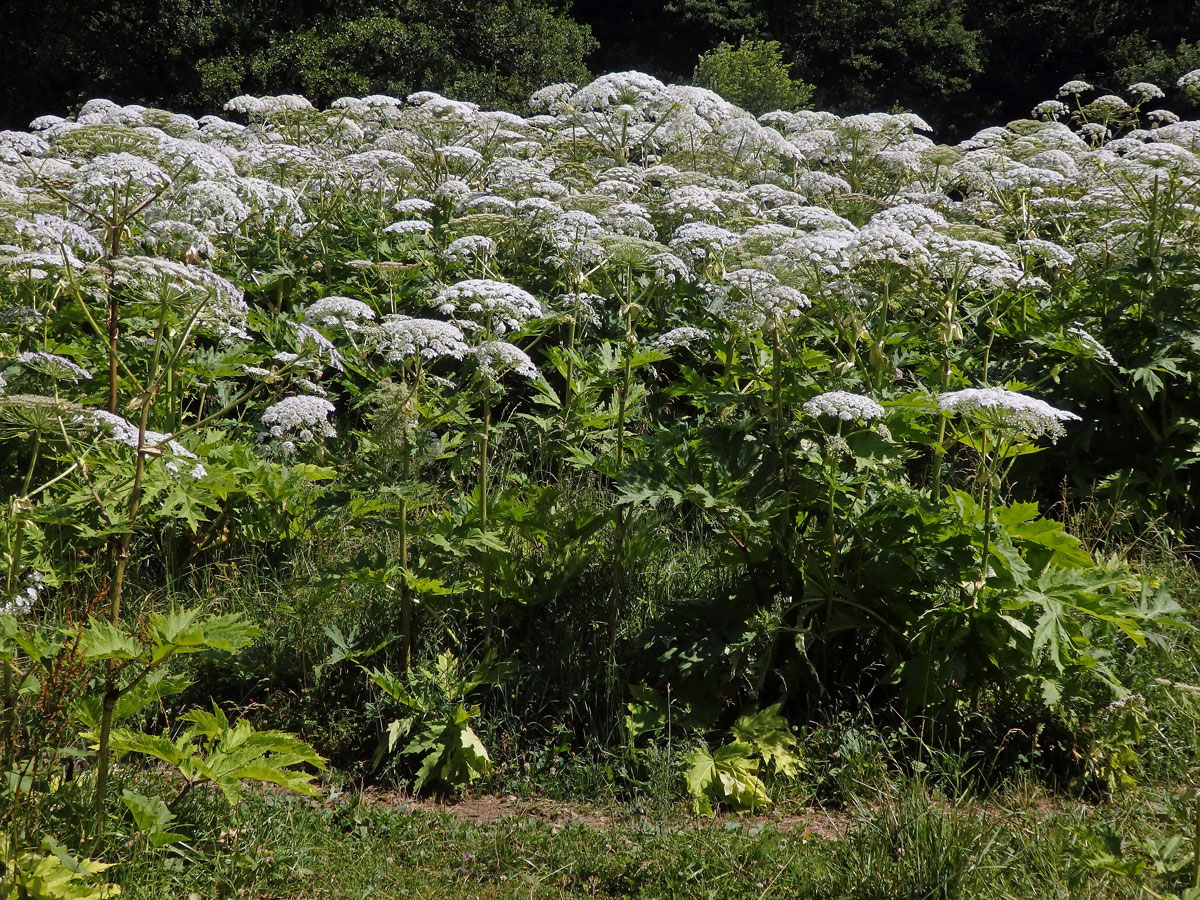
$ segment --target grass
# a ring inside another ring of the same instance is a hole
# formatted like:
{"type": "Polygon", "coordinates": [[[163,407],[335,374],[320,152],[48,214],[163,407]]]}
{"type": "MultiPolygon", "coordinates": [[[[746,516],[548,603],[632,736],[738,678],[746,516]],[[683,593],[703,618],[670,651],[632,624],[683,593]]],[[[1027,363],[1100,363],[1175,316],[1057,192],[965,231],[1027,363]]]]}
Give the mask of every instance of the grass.
{"type": "Polygon", "coordinates": [[[588,807],[471,799],[446,807],[375,795],[341,794],[318,802],[272,792],[257,794],[195,850],[160,861],[135,853],[118,869],[126,900],[163,897],[395,898],[702,898],[706,900],[803,897],[818,900],[928,900],[935,898],[1147,898],[1127,879],[1083,866],[1087,829],[1153,830],[1160,799],[1146,791],[1100,807],[1056,798],[1028,784],[1015,785],[986,801],[944,798],[919,779],[907,779],[864,789],[839,810],[778,808],[765,815],[698,820],[684,815],[641,814],[627,805],[588,807]]]}

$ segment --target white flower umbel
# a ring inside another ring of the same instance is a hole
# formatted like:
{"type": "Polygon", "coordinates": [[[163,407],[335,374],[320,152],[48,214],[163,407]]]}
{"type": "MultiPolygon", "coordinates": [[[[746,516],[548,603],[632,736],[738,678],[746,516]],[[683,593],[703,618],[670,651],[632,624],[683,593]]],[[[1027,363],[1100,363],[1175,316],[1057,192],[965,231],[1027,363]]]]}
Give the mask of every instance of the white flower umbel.
{"type": "Polygon", "coordinates": [[[710,332],[706,329],[690,326],[682,326],[670,330],[655,338],[652,342],[652,346],[664,350],[668,350],[672,348],[681,346],[689,349],[692,342],[707,340],[710,336],[710,332]]]}
{"type": "Polygon", "coordinates": [[[268,96],[239,95],[227,102],[224,107],[225,111],[232,111],[251,116],[259,116],[263,117],[282,112],[299,110],[312,109],[312,103],[302,96],[291,94],[268,96]]]}
{"type": "Polygon", "coordinates": [[[476,330],[482,327],[490,329],[492,333],[499,335],[518,329],[528,320],[543,317],[545,313],[539,301],[526,291],[512,284],[486,279],[468,279],[442,289],[433,300],[439,311],[463,322],[464,326],[476,330]]]}
{"type": "Polygon", "coordinates": [[[564,312],[590,325],[599,325],[601,320],[600,311],[608,302],[603,296],[588,292],[572,292],[557,296],[554,304],[564,312]]]}
{"type": "Polygon", "coordinates": [[[9,615],[14,616],[28,613],[36,602],[44,585],[44,577],[41,572],[33,571],[27,577],[24,586],[7,602],[0,605],[0,615],[9,615]]]}
{"type": "Polygon", "coordinates": [[[883,407],[871,398],[860,394],[844,391],[833,391],[823,393],[805,402],[802,407],[805,412],[812,416],[831,416],[846,421],[870,421],[883,418],[885,414],[883,407]]]}
{"type": "Polygon", "coordinates": [[[140,237],[140,243],[145,247],[163,254],[193,260],[213,258],[216,254],[216,249],[210,238],[195,226],[188,222],[170,219],[162,219],[149,224],[140,237]]]}
{"type": "Polygon", "coordinates": [[[304,318],[305,322],[311,325],[339,326],[348,331],[361,330],[360,321],[373,321],[376,317],[374,311],[365,303],[359,300],[342,296],[328,296],[317,301],[305,311],[304,318]]]}
{"type": "Polygon", "coordinates": [[[413,197],[404,199],[394,204],[393,209],[401,214],[412,215],[428,214],[436,209],[436,205],[427,199],[413,197]]]}
{"type": "Polygon", "coordinates": [[[1072,336],[1098,361],[1106,365],[1117,367],[1118,363],[1109,350],[1105,347],[1090,333],[1078,325],[1067,328],[1067,333],[1072,336]]]}
{"type": "Polygon", "coordinates": [[[80,168],[77,188],[81,195],[88,197],[103,196],[114,189],[123,190],[131,186],[146,191],[156,190],[166,185],[171,180],[157,164],[147,159],[127,152],[98,155],[80,168]]]}
{"type": "Polygon", "coordinates": [[[669,246],[678,255],[699,262],[708,259],[712,254],[737,245],[740,239],[738,235],[728,230],[715,225],[699,222],[680,225],[672,235],[669,246]]]}
{"type": "MultiPolygon", "coordinates": [[[[339,371],[344,371],[344,365],[343,356],[332,342],[312,326],[305,323],[293,322],[290,324],[296,338],[298,346],[304,351],[311,351],[310,358],[317,366],[328,365],[339,371]]],[[[301,359],[298,355],[295,359],[301,359]]]]}
{"type": "Polygon", "coordinates": [[[460,262],[470,262],[476,259],[486,260],[496,252],[497,246],[495,241],[489,237],[482,235],[467,235],[452,241],[443,252],[443,256],[448,259],[460,262]]]}
{"type": "Polygon", "coordinates": [[[322,437],[333,437],[337,432],[327,418],[336,410],[332,403],[320,396],[300,395],[285,398],[267,408],[262,415],[261,422],[265,430],[260,438],[278,440],[282,449],[289,453],[295,451],[297,443],[311,443],[322,437]]]}
{"type": "Polygon", "coordinates": [[[64,380],[69,379],[74,383],[78,383],[79,379],[89,380],[93,377],[89,371],[70,360],[62,356],[43,351],[23,352],[17,358],[17,362],[26,367],[57,380],[64,380]]]}
{"type": "Polygon", "coordinates": [[[660,252],[650,256],[647,261],[647,265],[653,272],[656,280],[668,284],[691,281],[693,277],[691,270],[685,262],[673,253],[667,252],[660,252]]]}
{"type": "Polygon", "coordinates": [[[384,233],[402,235],[422,234],[431,231],[433,227],[431,223],[420,219],[414,219],[397,222],[389,225],[383,229],[384,233]]]}
{"type": "Polygon", "coordinates": [[[980,422],[1012,429],[1029,436],[1049,435],[1053,440],[1065,434],[1064,422],[1081,420],[1077,414],[1055,408],[1037,398],[1000,388],[993,387],[965,389],[941,394],[938,398],[938,404],[943,411],[968,417],[980,422]]]}
{"type": "Polygon", "coordinates": [[[556,83],[535,91],[530,98],[529,104],[532,109],[557,114],[563,110],[567,101],[578,89],[578,85],[571,83],[556,83]]]}
{"type": "Polygon", "coordinates": [[[1147,82],[1138,82],[1128,86],[1127,92],[1133,96],[1140,102],[1145,102],[1152,99],[1164,98],[1165,94],[1158,85],[1147,82]]]}
{"type": "Polygon", "coordinates": [[[242,290],[227,279],[205,268],[156,257],[138,256],[125,256],[109,261],[114,280],[149,295],[162,297],[164,291],[176,294],[171,299],[188,299],[201,305],[196,321],[226,340],[247,338],[246,324],[249,308],[242,296],[242,290]]]}
{"type": "Polygon", "coordinates": [[[510,372],[529,379],[538,378],[538,370],[530,358],[524,351],[512,344],[502,341],[485,341],[471,351],[477,361],[480,371],[488,381],[495,382],[510,372]]]}
{"type": "Polygon", "coordinates": [[[754,330],[771,331],[778,327],[786,320],[800,317],[801,311],[811,306],[809,298],[797,289],[779,283],[778,277],[762,270],[746,268],[732,271],[725,276],[725,281],[732,286],[728,291],[725,299],[718,304],[719,313],[727,320],[743,328],[754,330]]]}
{"type": "Polygon", "coordinates": [[[1057,92],[1057,96],[1061,97],[1078,95],[1093,89],[1091,84],[1082,80],[1070,80],[1062,85],[1057,92]]]}
{"type": "Polygon", "coordinates": [[[604,255],[602,249],[595,240],[603,234],[603,227],[597,217],[583,210],[570,210],[557,215],[540,230],[554,250],[548,261],[563,265],[585,267],[594,264],[604,255]]]}
{"type": "Polygon", "coordinates": [[[1038,103],[1032,110],[1032,115],[1039,119],[1056,121],[1070,113],[1070,107],[1060,100],[1048,100],[1038,103]]]}
{"type": "MultiPolygon", "coordinates": [[[[198,462],[198,457],[168,434],[147,429],[141,436],[142,453],[152,455],[162,454],[164,448],[170,455],[164,458],[164,464],[169,471],[178,472],[182,461],[193,463],[188,473],[194,478],[202,478],[207,474],[203,465],[198,462]]],[[[135,449],[139,447],[139,428],[120,416],[103,410],[91,410],[87,419],[94,428],[106,430],[111,440],[135,449]]]]}
{"type": "Polygon", "coordinates": [[[446,356],[460,360],[470,351],[459,328],[448,322],[424,318],[413,318],[401,315],[390,315],[385,318],[380,329],[382,336],[379,348],[389,362],[400,363],[419,357],[425,360],[431,360],[446,356]]]}
{"type": "Polygon", "coordinates": [[[1180,122],[1180,117],[1172,111],[1163,109],[1155,109],[1147,112],[1145,117],[1155,126],[1170,125],[1180,122]]]}
{"type": "Polygon", "coordinates": [[[17,219],[13,225],[17,232],[32,241],[34,248],[39,250],[66,246],[81,256],[88,257],[97,257],[103,254],[103,247],[98,239],[83,226],[55,215],[36,213],[29,219],[17,219]]]}

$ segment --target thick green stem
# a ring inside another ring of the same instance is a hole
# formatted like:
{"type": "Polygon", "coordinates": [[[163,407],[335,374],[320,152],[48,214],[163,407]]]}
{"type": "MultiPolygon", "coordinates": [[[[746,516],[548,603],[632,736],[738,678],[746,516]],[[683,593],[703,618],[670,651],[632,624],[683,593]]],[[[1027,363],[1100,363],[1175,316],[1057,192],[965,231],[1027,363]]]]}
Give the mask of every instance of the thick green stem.
{"type": "MultiPolygon", "coordinates": [[[[400,503],[399,539],[400,543],[400,560],[403,573],[401,587],[401,633],[403,665],[405,672],[411,668],[412,640],[412,599],[408,568],[409,562],[407,513],[408,513],[407,495],[402,493],[400,503]]],[[[401,475],[402,491],[407,491],[409,487],[410,471],[410,458],[408,398],[406,398],[402,424],[402,470],[401,475]]],[[[413,394],[417,391],[414,385],[413,394]]]]}
{"type": "MultiPolygon", "coordinates": [[[[829,602],[831,607],[834,599],[834,587],[839,565],[837,540],[836,517],[836,498],[838,478],[838,460],[834,454],[835,451],[826,450],[829,458],[828,481],[829,488],[826,506],[827,530],[827,538],[829,546],[828,583],[829,602]]],[[[838,422],[837,437],[841,438],[841,423],[838,422]]]]}
{"type": "MultiPolygon", "coordinates": [[[[153,404],[153,396],[146,396],[142,405],[139,427],[134,476],[127,513],[126,530],[121,536],[117,545],[113,577],[110,587],[110,624],[119,628],[124,583],[133,535],[141,503],[146,461],[145,438],[150,409],[153,404]]],[[[91,852],[99,850],[103,844],[111,752],[111,731],[115,706],[120,694],[117,684],[119,670],[115,661],[109,660],[106,664],[104,691],[97,752],[96,780],[93,799],[93,830],[91,852]]]]}
{"type": "MultiPolygon", "coordinates": [[[[562,435],[564,446],[570,445],[571,437],[571,424],[573,416],[573,401],[574,359],[578,311],[571,318],[568,334],[566,370],[562,408],[562,435]]],[[[563,454],[559,452],[555,465],[556,470],[555,475],[557,481],[561,483],[564,459],[563,454]]]]}
{"type": "Polygon", "coordinates": [[[5,713],[3,745],[0,749],[0,771],[10,772],[15,756],[15,726],[17,714],[16,696],[12,686],[13,672],[12,662],[6,659],[3,663],[3,685],[0,697],[0,707],[5,713]]]}
{"type": "Polygon", "coordinates": [[[21,514],[28,505],[30,488],[35,468],[39,457],[41,442],[41,434],[40,430],[35,434],[33,449],[24,479],[20,497],[14,499],[12,520],[16,522],[17,528],[12,547],[5,588],[7,598],[13,598],[16,588],[16,578],[19,573],[24,534],[24,522],[21,514]]]}
{"type": "MultiPolygon", "coordinates": [[[[943,365],[940,390],[943,394],[948,389],[952,366],[950,347],[953,337],[954,313],[956,306],[956,292],[951,292],[946,301],[945,310],[946,319],[943,329],[945,359],[943,365]]],[[[945,452],[944,446],[947,418],[943,413],[940,419],[937,443],[934,448],[932,496],[934,502],[940,501],[942,476],[942,458],[945,452]]]]}
{"type": "Polygon", "coordinates": [[[991,519],[993,499],[993,491],[990,478],[984,488],[984,529],[980,573],[972,605],[977,605],[980,593],[986,585],[989,567],[991,519]]]}
{"type": "Polygon", "coordinates": [[[782,449],[781,441],[783,433],[782,366],[782,352],[779,339],[778,326],[772,332],[772,403],[774,423],[775,441],[777,452],[782,449]]]}
{"type": "MultiPolygon", "coordinates": [[[[484,394],[484,406],[483,427],[480,448],[479,513],[480,530],[487,532],[488,521],[489,448],[491,411],[490,399],[485,385],[484,394]]],[[[482,585],[482,598],[488,643],[492,644],[493,636],[494,618],[491,601],[491,559],[488,551],[485,549],[481,551],[482,585]]]]}
{"type": "MultiPolygon", "coordinates": [[[[615,704],[616,696],[615,688],[616,682],[615,654],[619,628],[621,592],[624,585],[624,554],[623,547],[627,526],[627,511],[623,508],[618,511],[614,535],[613,558],[613,576],[610,588],[608,610],[608,652],[611,663],[609,685],[610,698],[615,704]]],[[[623,468],[624,460],[627,405],[632,374],[632,354],[635,336],[634,331],[632,301],[626,303],[626,337],[624,351],[624,362],[618,400],[616,463],[618,473],[623,468]]]]}
{"type": "Polygon", "coordinates": [[[108,339],[109,379],[108,412],[114,414],[117,410],[119,395],[118,351],[119,323],[119,316],[117,299],[110,284],[108,300],[108,339]]]}
{"type": "Polygon", "coordinates": [[[939,425],[937,441],[933,451],[934,456],[933,461],[933,480],[931,492],[935,503],[940,500],[942,475],[942,458],[945,452],[944,446],[947,418],[943,413],[939,425]]]}

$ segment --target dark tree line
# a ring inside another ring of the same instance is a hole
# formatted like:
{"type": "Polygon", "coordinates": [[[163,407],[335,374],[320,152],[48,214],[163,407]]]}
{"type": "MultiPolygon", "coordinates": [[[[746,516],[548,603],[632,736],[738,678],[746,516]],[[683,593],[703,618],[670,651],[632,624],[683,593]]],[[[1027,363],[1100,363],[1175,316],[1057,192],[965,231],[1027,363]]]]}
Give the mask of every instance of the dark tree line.
{"type": "Polygon", "coordinates": [[[415,90],[434,89],[496,107],[522,104],[531,91],[549,82],[588,79],[584,57],[596,47],[587,27],[570,18],[553,0],[271,0],[0,0],[0,58],[7,60],[5,79],[0,79],[0,127],[21,127],[38,114],[59,112],[97,95],[198,113],[219,111],[225,100],[240,93],[301,93],[320,104],[344,95],[387,93],[401,96],[415,90]]]}
{"type": "Polygon", "coordinates": [[[949,137],[986,123],[1021,116],[1070,77],[1086,77],[1109,91],[1134,81],[1151,80],[1169,88],[1180,74],[1200,65],[1200,3],[1189,0],[873,0],[577,0],[478,0],[108,0],[4,0],[0,7],[0,57],[8,61],[0,89],[0,126],[21,127],[38,113],[62,112],[92,95],[208,113],[237,93],[302,93],[321,104],[342,95],[432,89],[482,103],[517,108],[532,89],[553,81],[586,79],[592,73],[634,67],[674,81],[689,80],[699,55],[722,42],[749,38],[777,40],[795,76],[815,85],[814,105],[840,112],[898,108],[917,110],[949,137]]]}
{"type": "Polygon", "coordinates": [[[960,134],[985,124],[1028,115],[1030,108],[1070,78],[1085,77],[1107,90],[1120,90],[1133,81],[1152,80],[1169,89],[1180,74],[1200,66],[1200,3],[1187,0],[935,0],[575,0],[575,16],[591,25],[600,47],[590,61],[596,71],[639,67],[672,80],[688,77],[698,54],[720,42],[744,37],[779,40],[793,75],[815,85],[814,106],[845,112],[898,107],[919,112],[943,131],[952,128],[960,134]]]}

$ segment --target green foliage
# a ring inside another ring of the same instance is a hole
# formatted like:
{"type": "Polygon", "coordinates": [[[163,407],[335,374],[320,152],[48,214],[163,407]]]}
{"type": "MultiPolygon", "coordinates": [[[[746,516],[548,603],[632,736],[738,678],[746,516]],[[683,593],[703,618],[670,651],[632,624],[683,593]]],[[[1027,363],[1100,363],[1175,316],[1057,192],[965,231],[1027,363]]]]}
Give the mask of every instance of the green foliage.
{"type": "MultiPolygon", "coordinates": [[[[248,126],[96,104],[96,119],[0,137],[0,282],[15,300],[1,308],[0,479],[11,498],[0,516],[0,823],[15,856],[39,846],[45,821],[80,832],[80,853],[97,858],[115,841],[187,858],[266,781],[308,793],[327,754],[351,771],[444,792],[530,769],[583,771],[590,752],[605,766],[579,779],[618,794],[676,780],[685,743],[685,783],[697,810],[760,808],[811,764],[786,725],[846,710],[920,725],[886,741],[845,737],[822,791],[964,747],[956,774],[989,779],[1016,760],[1053,769],[1061,783],[1118,796],[1135,788],[1158,717],[1139,716],[1133,698],[1187,612],[1105,529],[1070,527],[1062,500],[1098,489],[1183,532],[1196,525],[1188,491],[1197,451],[1196,231],[1188,128],[1123,131],[1148,123],[1139,104],[1046,108],[1062,123],[1014,122],[966,146],[934,146],[913,114],[753,116],[637,73],[616,73],[581,89],[559,84],[538,96],[539,115],[491,114],[435,96],[351,99],[320,110],[293,97],[241,98],[248,126]],[[183,780],[174,797],[143,785],[146,758],[168,763],[183,780]],[[213,703],[179,716],[182,693],[213,703]],[[711,745],[733,711],[752,709],[711,745]]],[[[931,864],[906,881],[894,863],[918,821],[906,806],[879,838],[873,871],[919,896],[967,883],[972,857],[955,841],[974,826],[936,820],[916,841],[931,864]]],[[[299,58],[338,75],[298,29],[299,58]]]]}
{"type": "Polygon", "coordinates": [[[780,713],[780,704],[776,704],[754,712],[742,715],[729,730],[734,740],[747,745],[760,756],[767,767],[783,776],[791,778],[797,776],[804,768],[797,741],[787,722],[780,713]]]}
{"type": "MultiPolygon", "coordinates": [[[[156,736],[124,729],[113,729],[112,746],[119,753],[140,753],[156,758],[176,768],[185,780],[184,792],[198,784],[211,783],[219,789],[231,807],[239,804],[244,793],[244,781],[276,784],[298,793],[312,795],[316,793],[311,784],[312,774],[293,768],[303,764],[324,770],[326,761],[307,744],[290,734],[277,731],[258,731],[244,718],[231,725],[225,714],[214,704],[211,711],[196,709],[182,715],[179,719],[192,724],[173,739],[163,735],[156,736]]],[[[155,813],[142,806],[142,815],[155,813]]]]}
{"type": "Polygon", "coordinates": [[[105,900],[121,895],[120,887],[96,877],[114,865],[86,859],[77,859],[64,848],[48,838],[44,839],[42,848],[38,851],[18,850],[14,855],[8,834],[0,834],[0,900],[105,900]]]}
{"type": "Polygon", "coordinates": [[[323,9],[305,26],[276,34],[245,61],[226,56],[210,77],[217,78],[216,71],[242,70],[237,89],[229,93],[278,91],[284,87],[325,102],[341,96],[386,93],[402,97],[419,89],[432,89],[488,105],[517,108],[534,88],[548,82],[581,80],[586,74],[582,59],[595,46],[588,31],[540,0],[494,0],[457,9],[422,3],[362,3],[352,16],[332,7],[323,9]]]}
{"type": "Polygon", "coordinates": [[[1174,812],[1181,808],[1184,813],[1183,821],[1173,821],[1167,834],[1129,838],[1108,825],[1077,829],[1083,845],[1074,869],[1077,877],[1083,869],[1103,872],[1142,892],[1171,900],[1197,900],[1200,896],[1200,856],[1196,855],[1199,819],[1194,820],[1187,814],[1193,810],[1190,804],[1175,804],[1174,812]]]}
{"type": "Polygon", "coordinates": [[[397,752],[420,757],[420,764],[415,776],[414,789],[417,793],[429,784],[442,789],[458,789],[492,770],[492,762],[487,750],[470,723],[481,715],[479,705],[465,706],[466,698],[482,687],[497,685],[509,669],[491,657],[469,670],[453,655],[443,652],[429,665],[418,666],[399,677],[386,668],[368,668],[360,661],[373,652],[359,653],[350,648],[349,643],[339,632],[330,630],[336,648],[326,664],[343,659],[354,661],[378,690],[404,710],[404,717],[394,720],[387,726],[374,756],[373,766],[378,768],[388,755],[397,752]]]}
{"type": "Polygon", "coordinates": [[[733,740],[712,752],[705,746],[696,747],[685,756],[685,781],[696,812],[705,815],[714,815],[714,804],[721,804],[733,810],[752,810],[772,803],[763,781],[758,776],[759,766],[790,778],[796,776],[803,767],[796,740],[776,705],[741,716],[730,730],[733,740]]]}
{"type": "Polygon", "coordinates": [[[125,788],[121,795],[121,801],[131,813],[139,836],[144,838],[151,847],[155,848],[180,841],[185,839],[183,835],[169,830],[175,823],[175,812],[159,797],[149,797],[125,788]]]}
{"type": "MultiPolygon", "coordinates": [[[[478,736],[467,724],[478,715],[478,707],[470,710],[458,705],[447,720],[439,724],[431,724],[424,733],[416,735],[402,752],[408,754],[424,755],[414,783],[414,790],[419,792],[426,784],[437,784],[458,789],[492,770],[491,758],[478,736]]],[[[389,750],[393,745],[393,739],[399,736],[399,730],[393,731],[389,726],[389,750]]]]}
{"type": "Polygon", "coordinates": [[[812,98],[813,86],[791,77],[789,65],[784,63],[780,44],[776,41],[760,41],[743,39],[736,48],[724,42],[700,57],[693,74],[694,82],[717,93],[734,104],[756,115],[775,110],[794,110],[806,107],[812,98]]]}
{"type": "Polygon", "coordinates": [[[735,810],[752,810],[769,804],[771,800],[762,782],[757,775],[759,760],[755,758],[753,748],[740,742],[731,742],[711,753],[706,747],[696,747],[684,758],[687,768],[685,780],[697,814],[714,815],[714,803],[722,803],[735,810]]]}

